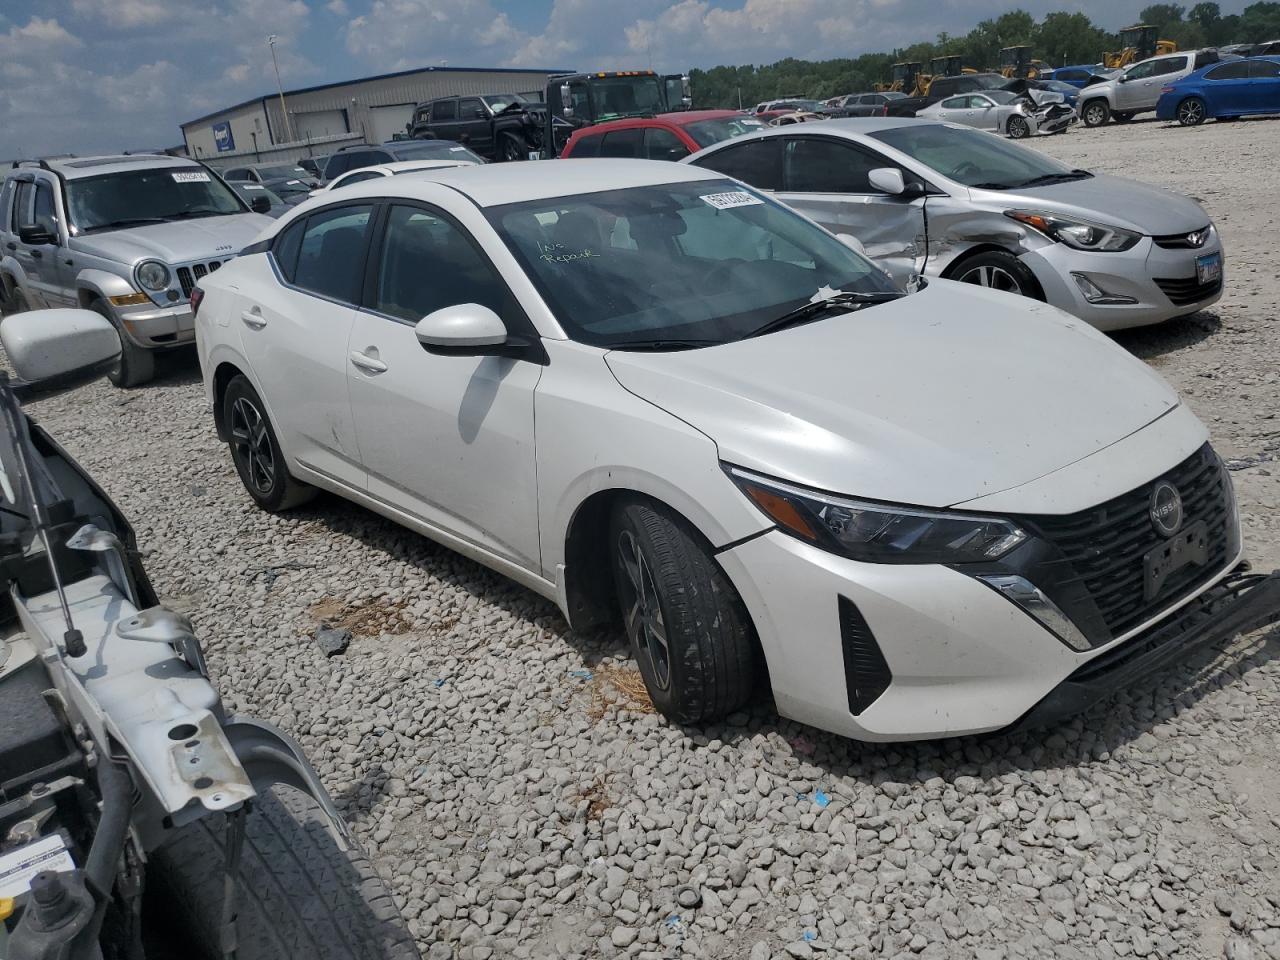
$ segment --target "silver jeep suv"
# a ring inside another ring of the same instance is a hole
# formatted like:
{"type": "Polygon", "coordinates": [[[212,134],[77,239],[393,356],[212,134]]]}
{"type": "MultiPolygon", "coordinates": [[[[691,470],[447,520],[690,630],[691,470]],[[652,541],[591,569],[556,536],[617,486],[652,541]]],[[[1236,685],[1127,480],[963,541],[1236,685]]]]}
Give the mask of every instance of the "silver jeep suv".
{"type": "Polygon", "coordinates": [[[1083,88],[1078,95],[1078,110],[1086,126],[1091,127],[1101,126],[1111,120],[1125,123],[1137,114],[1155,111],[1162,88],[1196,70],[1222,59],[1236,59],[1229,56],[1220,56],[1217,48],[1206,48],[1148,58],[1130,66],[1112,78],[1083,88]]]}
{"type": "Polygon", "coordinates": [[[195,161],[159,155],[127,155],[14,162],[0,188],[0,275],[5,313],[40,307],[84,306],[105,315],[115,326],[122,344],[121,357],[110,378],[118,386],[135,386],[153,377],[155,352],[194,343],[194,322],[188,298],[199,279],[233,257],[273,221],[255,211],[212,172],[195,161]]]}

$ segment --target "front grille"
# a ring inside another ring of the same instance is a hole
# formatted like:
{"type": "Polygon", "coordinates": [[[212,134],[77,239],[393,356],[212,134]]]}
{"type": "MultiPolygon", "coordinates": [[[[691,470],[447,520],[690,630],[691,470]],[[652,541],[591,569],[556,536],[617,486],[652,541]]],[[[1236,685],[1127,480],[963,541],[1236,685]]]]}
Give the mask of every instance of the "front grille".
{"type": "Polygon", "coordinates": [[[1155,282],[1174,305],[1180,306],[1194,303],[1220,293],[1222,286],[1222,281],[1221,277],[1209,283],[1201,284],[1194,276],[1187,278],[1154,278],[1155,282]]]}
{"type": "Polygon", "coordinates": [[[200,263],[179,267],[176,272],[184,299],[189,299],[192,291],[199,280],[208,274],[217,270],[221,266],[223,261],[211,261],[206,264],[200,263]]]}
{"type": "Polygon", "coordinates": [[[1196,249],[1202,247],[1208,238],[1209,225],[1190,232],[1168,235],[1153,236],[1152,240],[1157,246],[1168,249],[1196,249]],[[1201,236],[1200,243],[1194,245],[1189,238],[1193,235],[1201,236]]]}
{"type": "Polygon", "coordinates": [[[1205,445],[1172,470],[1137,489],[1091,509],[1067,516],[1038,516],[1029,519],[1039,532],[1059,549],[1075,573],[1071,583],[1080,583],[1089,594],[1113,637],[1121,635],[1198,589],[1204,582],[1221,571],[1236,550],[1230,482],[1224,468],[1209,444],[1205,445]],[[1208,561],[1203,565],[1189,564],[1171,573],[1155,597],[1147,598],[1144,593],[1145,555],[1167,541],[1155,529],[1150,514],[1152,490],[1159,481],[1169,481],[1180,491],[1183,504],[1183,528],[1204,520],[1208,530],[1208,561]]]}
{"type": "Polygon", "coordinates": [[[854,603],[844,596],[838,596],[838,608],[849,710],[855,716],[860,714],[885,692],[892,679],[891,671],[867,622],[854,603]]]}

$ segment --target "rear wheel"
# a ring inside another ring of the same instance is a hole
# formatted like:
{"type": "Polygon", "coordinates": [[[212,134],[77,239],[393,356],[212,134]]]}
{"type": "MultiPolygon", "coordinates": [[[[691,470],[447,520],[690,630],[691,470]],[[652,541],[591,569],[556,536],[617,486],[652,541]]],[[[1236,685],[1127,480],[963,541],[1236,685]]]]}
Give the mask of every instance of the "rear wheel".
{"type": "Polygon", "coordinates": [[[612,516],[610,540],[615,583],[625,628],[651,700],[660,712],[677,723],[692,724],[718,719],[740,707],[750,696],[760,670],[756,636],[745,606],[698,534],[684,520],[650,501],[633,500],[619,503],[612,516]]]}
{"type": "Polygon", "coordinates": [[[1002,251],[991,250],[979,253],[965,259],[950,271],[950,278],[961,282],[973,284],[1017,295],[1043,300],[1043,294],[1032,272],[1014,256],[1002,251]]]}
{"type": "Polygon", "coordinates": [[[1013,139],[1023,139],[1030,135],[1030,129],[1029,125],[1025,119],[1019,116],[1013,116],[1007,121],[1006,131],[1009,137],[1013,139]]]}
{"type": "Polygon", "coordinates": [[[1135,113],[1131,111],[1114,111],[1111,115],[1112,119],[1118,123],[1126,123],[1132,120],[1135,115],[1135,113]]]}
{"type": "MultiPolygon", "coordinates": [[[[247,817],[239,864],[236,906],[237,960],[415,960],[420,956],[387,888],[359,849],[338,844],[323,809],[311,796],[290,786],[277,784],[258,794],[247,817]]],[[[188,941],[181,956],[203,960],[221,960],[225,955],[218,941],[224,897],[226,819],[214,814],[179,829],[171,840],[152,853],[148,866],[148,889],[154,893],[156,907],[165,911],[161,922],[188,941]]]]}
{"type": "Polygon", "coordinates": [[[261,399],[246,377],[237,374],[228,384],[222,400],[222,415],[234,464],[246,490],[259,506],[269,512],[283,511],[312,499],[317,493],[316,489],[295,479],[288,471],[285,459],[261,399]]]}
{"type": "Polygon", "coordinates": [[[137,346],[120,327],[118,323],[101,300],[94,300],[88,307],[106,318],[115,327],[121,346],[121,352],[116,362],[109,370],[107,376],[111,383],[117,387],[126,388],[137,386],[153,379],[155,371],[155,352],[137,346]]]}
{"type": "Polygon", "coordinates": [[[510,133],[504,133],[500,139],[500,157],[505,162],[513,162],[525,160],[529,152],[528,147],[520,137],[510,133]]]}
{"type": "Polygon", "coordinates": [[[1085,104],[1081,114],[1083,121],[1087,127],[1096,127],[1106,124],[1110,116],[1110,108],[1104,100],[1095,99],[1085,104]]]}
{"type": "Polygon", "coordinates": [[[1176,113],[1176,117],[1179,123],[1184,126],[1197,126],[1203,123],[1207,114],[1205,102],[1197,97],[1190,97],[1179,103],[1176,113]]]}

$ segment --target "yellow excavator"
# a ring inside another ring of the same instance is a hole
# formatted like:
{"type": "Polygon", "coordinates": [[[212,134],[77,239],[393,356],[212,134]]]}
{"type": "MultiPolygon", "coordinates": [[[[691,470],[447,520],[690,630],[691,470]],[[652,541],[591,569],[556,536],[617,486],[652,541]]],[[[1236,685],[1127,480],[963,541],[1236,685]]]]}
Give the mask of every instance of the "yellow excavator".
{"type": "Polygon", "coordinates": [[[1154,26],[1146,24],[1137,24],[1120,30],[1121,51],[1102,53],[1103,66],[1113,69],[1119,69],[1157,55],[1177,53],[1178,47],[1175,41],[1158,38],[1158,29],[1154,26]]]}
{"type": "Polygon", "coordinates": [[[975,69],[963,66],[961,55],[946,55],[930,59],[930,77],[951,76],[957,76],[968,73],[977,73],[975,69]]]}
{"type": "Polygon", "coordinates": [[[932,77],[921,73],[922,64],[918,62],[900,62],[892,65],[890,83],[877,83],[873,85],[876,92],[901,92],[909,96],[922,96],[926,94],[919,91],[923,80],[926,92],[928,84],[932,81],[932,77]]]}
{"type": "Polygon", "coordinates": [[[998,72],[1007,79],[1035,79],[1042,73],[1049,72],[1053,68],[1042,61],[1031,56],[1032,47],[1024,45],[1003,48],[1000,52],[1000,64],[998,72]]]}

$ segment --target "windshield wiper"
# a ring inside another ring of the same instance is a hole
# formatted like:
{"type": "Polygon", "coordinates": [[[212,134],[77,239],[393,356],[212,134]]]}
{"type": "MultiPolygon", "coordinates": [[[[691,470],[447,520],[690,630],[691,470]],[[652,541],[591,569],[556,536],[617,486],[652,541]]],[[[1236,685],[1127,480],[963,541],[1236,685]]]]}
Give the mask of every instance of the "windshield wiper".
{"type": "Polygon", "coordinates": [[[676,338],[655,338],[624,341],[610,345],[609,349],[626,351],[631,350],[673,351],[719,345],[726,341],[715,339],[676,338]]]}
{"type": "Polygon", "coordinates": [[[1051,173],[1032,178],[1016,185],[1018,189],[1032,186],[1048,184],[1058,182],[1064,182],[1090,178],[1095,175],[1082,169],[1074,169],[1068,172],[1051,173]]]}
{"type": "Polygon", "coordinates": [[[149,217],[151,218],[129,218],[116,220],[94,225],[91,227],[86,228],[86,232],[109,229],[149,224],[162,223],[167,221],[163,218],[149,217]]]}
{"type": "Polygon", "coordinates": [[[895,300],[907,295],[898,291],[886,291],[873,293],[844,291],[826,299],[810,302],[769,321],[747,334],[748,338],[764,335],[786,327],[810,321],[829,309],[838,308],[845,308],[851,311],[867,306],[895,300]]]}
{"type": "Polygon", "coordinates": [[[182,211],[169,215],[168,219],[181,219],[220,215],[225,215],[225,211],[207,208],[201,208],[192,210],[182,211]]]}
{"type": "Polygon", "coordinates": [[[970,188],[979,189],[1006,190],[1010,189],[1012,185],[1003,183],[989,182],[978,182],[980,183],[967,184],[970,188]]]}

